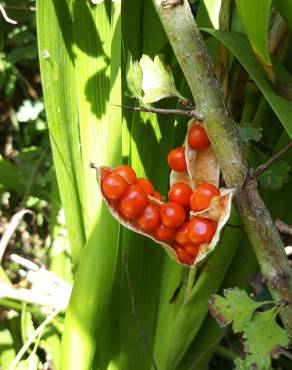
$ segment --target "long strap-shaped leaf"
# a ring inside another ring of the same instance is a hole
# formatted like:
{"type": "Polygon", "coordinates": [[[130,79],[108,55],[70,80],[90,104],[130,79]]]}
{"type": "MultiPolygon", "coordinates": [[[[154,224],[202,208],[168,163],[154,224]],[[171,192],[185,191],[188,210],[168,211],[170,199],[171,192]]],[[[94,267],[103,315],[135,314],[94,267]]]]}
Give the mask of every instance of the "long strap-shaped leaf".
{"type": "Polygon", "coordinates": [[[38,43],[44,95],[52,148],[57,177],[68,229],[73,260],[76,265],[81,250],[85,242],[85,232],[82,214],[82,195],[83,191],[82,162],[79,135],[79,116],[77,107],[76,84],[74,65],[75,56],[73,48],[71,11],[67,2],[49,1],[38,1],[37,9],[38,43]]]}
{"type": "Polygon", "coordinates": [[[108,309],[115,270],[118,242],[119,226],[111,217],[102,203],[96,183],[95,174],[89,170],[89,160],[110,165],[121,163],[121,111],[111,106],[109,102],[117,104],[121,103],[121,77],[120,73],[121,53],[120,4],[109,2],[95,6],[83,1],[55,1],[45,0],[38,3],[38,27],[42,74],[49,126],[59,187],[70,237],[71,246],[75,261],[79,260],[71,298],[66,315],[62,344],[60,369],[65,370],[90,369],[96,345],[96,339],[108,309]],[[80,251],[85,243],[85,248],[79,258],[80,251]]]}

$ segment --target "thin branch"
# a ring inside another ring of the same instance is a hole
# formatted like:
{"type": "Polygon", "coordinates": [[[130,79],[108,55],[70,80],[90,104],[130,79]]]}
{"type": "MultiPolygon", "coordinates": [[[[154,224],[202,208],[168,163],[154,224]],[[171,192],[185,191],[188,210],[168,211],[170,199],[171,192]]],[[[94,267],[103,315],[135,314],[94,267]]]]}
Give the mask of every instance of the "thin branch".
{"type": "Polygon", "coordinates": [[[14,24],[14,25],[17,24],[17,21],[14,20],[8,17],[8,16],[3,5],[1,3],[0,6],[0,11],[4,19],[7,23],[14,24]]]}
{"type": "Polygon", "coordinates": [[[266,162],[257,167],[253,174],[252,173],[251,177],[254,178],[258,176],[268,169],[272,164],[278,160],[292,148],[292,140],[291,142],[275,155],[272,157],[266,162]]]}
{"type": "Polygon", "coordinates": [[[133,289],[130,275],[128,257],[126,253],[124,252],[123,254],[124,258],[125,268],[130,297],[131,300],[132,312],[135,320],[136,326],[139,332],[139,335],[144,345],[146,353],[148,355],[154,370],[158,370],[157,366],[154,359],[153,355],[144,330],[139,318],[136,306],[133,289]]]}
{"type": "Polygon", "coordinates": [[[282,221],[283,220],[277,219],[275,221],[275,226],[279,232],[287,235],[292,236],[292,225],[289,225],[282,221]]]}
{"type": "Polygon", "coordinates": [[[111,105],[122,108],[129,109],[139,112],[145,112],[158,114],[167,115],[178,115],[188,117],[195,118],[199,121],[202,121],[203,119],[201,116],[194,112],[196,111],[192,109],[189,110],[185,109],[172,109],[156,108],[150,107],[152,108],[146,107],[136,107],[120,105],[112,104],[111,105]]]}
{"type": "Polygon", "coordinates": [[[22,6],[5,6],[5,8],[9,10],[24,11],[30,11],[34,12],[36,11],[36,7],[32,6],[26,6],[28,7],[22,6]]]}

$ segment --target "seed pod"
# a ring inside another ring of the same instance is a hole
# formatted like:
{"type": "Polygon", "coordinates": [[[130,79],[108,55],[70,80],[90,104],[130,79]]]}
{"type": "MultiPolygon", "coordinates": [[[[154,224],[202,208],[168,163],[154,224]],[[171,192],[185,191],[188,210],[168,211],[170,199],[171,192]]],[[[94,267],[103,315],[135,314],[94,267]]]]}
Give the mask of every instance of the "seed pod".
{"type": "MultiPolygon", "coordinates": [[[[191,148],[188,143],[188,134],[183,144],[186,149],[186,157],[187,171],[181,172],[171,171],[170,178],[170,187],[180,182],[185,182],[194,190],[199,183],[208,183],[218,187],[219,184],[220,172],[219,164],[211,145],[205,149],[198,151],[191,148]]],[[[220,196],[214,197],[211,201],[209,208],[198,212],[190,212],[190,219],[197,216],[213,221],[217,224],[216,231],[211,241],[208,243],[201,244],[197,255],[193,264],[193,266],[205,258],[210,252],[214,250],[219,240],[221,231],[230,216],[232,197],[234,190],[221,188],[220,191],[220,196]]],[[[194,118],[188,122],[188,133],[195,125],[199,124],[194,118]]]]}
{"type": "MultiPolygon", "coordinates": [[[[162,246],[166,251],[172,259],[178,261],[175,250],[172,247],[175,237],[175,230],[172,231],[174,236],[172,241],[166,242],[162,242],[155,239],[153,235],[155,230],[147,232],[138,227],[137,219],[133,220],[130,220],[124,217],[118,210],[119,201],[113,201],[106,198],[102,191],[101,185],[102,181],[105,177],[107,175],[113,172],[112,168],[105,166],[99,166],[91,163],[91,167],[96,169],[97,173],[97,179],[101,194],[104,200],[108,207],[109,211],[112,215],[120,224],[129,229],[135,232],[143,235],[151,239],[162,246]]],[[[153,196],[147,195],[150,204],[156,205],[159,209],[164,203],[155,197],[153,196]]]]}
{"type": "MultiPolygon", "coordinates": [[[[214,250],[219,240],[221,231],[230,216],[233,189],[220,188],[220,195],[212,198],[209,208],[202,211],[196,212],[190,211],[189,216],[190,221],[194,217],[198,217],[207,219],[214,224],[216,230],[210,242],[209,243],[195,244],[184,246],[178,246],[176,240],[176,229],[173,229],[173,240],[165,242],[155,239],[154,234],[158,235],[155,230],[145,231],[138,227],[139,223],[136,219],[129,220],[121,214],[118,210],[119,201],[115,201],[107,199],[102,192],[101,185],[101,179],[114,170],[105,166],[97,166],[92,164],[91,166],[97,170],[97,174],[98,182],[103,198],[106,203],[111,214],[125,227],[133,231],[141,234],[160,244],[167,252],[172,259],[176,260],[179,264],[193,267],[199,262],[203,260],[210,252],[214,250]],[[191,256],[190,252],[194,251],[198,254],[191,256]],[[182,258],[186,253],[191,258],[182,258]]],[[[191,148],[188,143],[188,135],[182,145],[185,149],[186,167],[186,171],[181,172],[171,171],[170,178],[170,188],[178,183],[185,183],[190,186],[193,191],[199,183],[208,183],[213,185],[218,188],[219,184],[220,168],[217,160],[211,145],[202,150],[198,151],[191,148]]],[[[153,195],[147,195],[148,201],[159,208],[164,204],[158,197],[156,192],[154,191],[153,195]]],[[[188,122],[188,132],[193,127],[199,123],[194,118],[188,122]]]]}

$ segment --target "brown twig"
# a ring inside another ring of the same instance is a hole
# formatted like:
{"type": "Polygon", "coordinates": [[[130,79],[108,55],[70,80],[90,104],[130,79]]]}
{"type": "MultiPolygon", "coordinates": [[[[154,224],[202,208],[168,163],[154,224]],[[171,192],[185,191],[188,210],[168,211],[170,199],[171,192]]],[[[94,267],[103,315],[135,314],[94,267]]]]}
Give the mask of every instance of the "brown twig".
{"type": "Polygon", "coordinates": [[[133,289],[130,275],[128,257],[126,253],[124,252],[123,254],[126,274],[129,291],[131,302],[133,316],[135,320],[136,326],[139,332],[139,335],[144,345],[146,353],[148,355],[154,370],[158,370],[157,366],[155,361],[149,344],[143,327],[139,318],[136,306],[133,289]]]}
{"type": "Polygon", "coordinates": [[[281,158],[288,150],[292,148],[292,140],[291,142],[275,155],[272,157],[266,162],[258,166],[251,176],[254,178],[258,176],[268,169],[273,163],[281,158]]]}
{"type": "Polygon", "coordinates": [[[199,115],[193,110],[191,108],[190,110],[184,109],[172,109],[156,108],[150,107],[152,108],[146,107],[136,107],[120,105],[112,104],[111,105],[122,108],[129,109],[140,112],[145,112],[158,114],[167,115],[178,115],[188,117],[195,118],[199,121],[201,121],[204,119],[199,115]]]}
{"type": "Polygon", "coordinates": [[[36,11],[36,7],[32,6],[26,6],[28,7],[22,6],[5,6],[5,8],[9,10],[22,11],[32,11],[32,12],[36,11]]]}
{"type": "Polygon", "coordinates": [[[279,232],[287,235],[292,236],[292,225],[289,225],[282,221],[283,220],[277,219],[275,221],[275,226],[279,232]]]}

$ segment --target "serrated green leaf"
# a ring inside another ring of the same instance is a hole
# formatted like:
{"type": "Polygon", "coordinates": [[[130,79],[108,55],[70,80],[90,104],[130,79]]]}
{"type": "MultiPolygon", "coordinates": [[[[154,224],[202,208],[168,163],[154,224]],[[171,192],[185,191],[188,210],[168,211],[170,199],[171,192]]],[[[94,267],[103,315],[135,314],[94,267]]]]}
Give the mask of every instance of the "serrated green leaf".
{"type": "Polygon", "coordinates": [[[271,165],[266,171],[261,174],[258,178],[259,183],[261,187],[267,189],[272,190],[276,190],[280,189],[283,185],[289,181],[290,166],[287,162],[283,160],[279,160],[271,165]]]}
{"type": "Polygon", "coordinates": [[[236,367],[235,366],[235,370],[250,370],[250,369],[249,365],[245,362],[246,361],[239,358],[238,358],[234,360],[234,363],[236,367]]]}
{"type": "Polygon", "coordinates": [[[244,331],[244,337],[246,340],[244,343],[248,348],[249,353],[245,360],[246,364],[250,366],[256,363],[259,369],[268,369],[271,365],[270,353],[277,351],[278,347],[281,346],[285,347],[288,345],[289,341],[286,331],[277,324],[275,314],[275,310],[271,309],[261,313],[258,313],[253,320],[249,322],[244,331]]]}
{"type": "Polygon", "coordinates": [[[240,123],[236,125],[238,126],[237,127],[241,137],[244,142],[248,142],[248,141],[252,140],[257,142],[261,140],[262,136],[262,132],[261,134],[262,129],[257,127],[252,126],[250,123],[240,123]]]}
{"type": "Polygon", "coordinates": [[[131,53],[130,55],[129,53],[128,60],[126,71],[126,76],[128,91],[128,95],[133,98],[134,97],[141,99],[142,95],[142,79],[143,77],[142,70],[138,62],[139,61],[133,61],[131,53]]]}
{"type": "Polygon", "coordinates": [[[153,103],[164,98],[171,97],[181,97],[178,91],[177,91],[172,73],[170,69],[164,62],[161,56],[155,56],[154,61],[147,55],[143,55],[140,61],[140,66],[143,72],[142,87],[144,93],[143,100],[144,103],[153,103]]]}
{"type": "Polygon", "coordinates": [[[244,290],[240,290],[237,288],[233,289],[229,289],[224,291],[225,298],[219,295],[214,295],[209,305],[210,311],[220,325],[220,322],[224,326],[232,322],[233,322],[232,328],[235,333],[242,332],[244,328],[251,319],[255,310],[258,306],[258,303],[252,300],[247,294],[244,290]]]}

